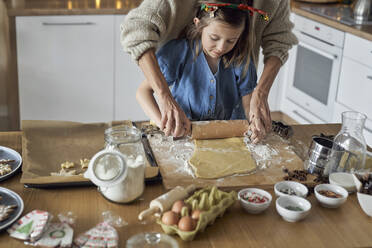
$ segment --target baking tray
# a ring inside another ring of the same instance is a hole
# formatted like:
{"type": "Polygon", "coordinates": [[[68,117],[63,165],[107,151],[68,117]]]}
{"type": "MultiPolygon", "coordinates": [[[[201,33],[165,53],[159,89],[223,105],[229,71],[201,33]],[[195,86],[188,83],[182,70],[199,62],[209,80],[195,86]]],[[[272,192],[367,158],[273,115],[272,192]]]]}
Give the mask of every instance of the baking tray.
{"type": "MultiPolygon", "coordinates": [[[[120,125],[132,125],[132,121],[118,121],[110,123],[85,123],[58,121],[22,121],[22,128],[23,132],[22,141],[23,171],[21,181],[26,187],[49,188],[54,188],[72,186],[89,186],[93,185],[88,178],[84,178],[83,174],[65,177],[51,176],[50,172],[59,172],[61,163],[69,161],[79,164],[79,160],[85,158],[90,158],[104,147],[104,130],[111,126],[120,125]]],[[[157,168],[156,171],[151,171],[146,178],[146,182],[158,181],[162,179],[157,168]]],[[[85,173],[81,168],[77,173],[85,173]]]]}

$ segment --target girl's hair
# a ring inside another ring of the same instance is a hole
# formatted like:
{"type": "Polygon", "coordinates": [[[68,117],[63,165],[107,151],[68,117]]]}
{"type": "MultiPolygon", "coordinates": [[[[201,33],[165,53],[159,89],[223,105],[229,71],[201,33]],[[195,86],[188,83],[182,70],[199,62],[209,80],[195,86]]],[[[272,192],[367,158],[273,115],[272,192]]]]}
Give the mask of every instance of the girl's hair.
{"type": "MultiPolygon", "coordinates": [[[[211,17],[209,12],[200,9],[203,3],[222,3],[216,0],[202,1],[199,0],[197,6],[198,8],[196,16],[200,21],[197,27],[193,22],[186,27],[185,34],[190,43],[190,47],[195,48],[194,52],[195,58],[199,55],[202,50],[199,40],[200,40],[203,28],[209,25],[213,21],[219,21],[224,22],[234,27],[238,27],[243,24],[244,28],[237,42],[232,50],[226,54],[222,56],[222,60],[226,69],[229,65],[240,66],[244,64],[243,77],[245,77],[249,66],[252,47],[249,41],[249,31],[250,17],[248,12],[238,9],[220,7],[214,12],[214,16],[211,17]]],[[[248,4],[248,1],[244,0],[225,0],[224,3],[243,4],[248,4]]]]}

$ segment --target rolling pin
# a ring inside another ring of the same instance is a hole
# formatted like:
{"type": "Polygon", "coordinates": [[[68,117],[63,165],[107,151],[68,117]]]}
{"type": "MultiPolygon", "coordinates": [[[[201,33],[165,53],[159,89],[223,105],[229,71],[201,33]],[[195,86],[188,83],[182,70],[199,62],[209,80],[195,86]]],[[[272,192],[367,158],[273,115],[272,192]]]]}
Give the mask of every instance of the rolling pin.
{"type": "Polygon", "coordinates": [[[239,137],[243,137],[245,132],[248,130],[249,125],[247,120],[220,120],[216,121],[206,121],[192,122],[192,130],[191,139],[213,139],[224,138],[239,137]]]}
{"type": "Polygon", "coordinates": [[[184,199],[192,192],[196,189],[195,185],[190,185],[186,188],[184,188],[180,186],[178,186],[166,193],[151,201],[148,209],[147,209],[143,211],[139,214],[138,219],[141,220],[147,216],[157,212],[163,212],[169,210],[172,206],[175,201],[184,199]]]}

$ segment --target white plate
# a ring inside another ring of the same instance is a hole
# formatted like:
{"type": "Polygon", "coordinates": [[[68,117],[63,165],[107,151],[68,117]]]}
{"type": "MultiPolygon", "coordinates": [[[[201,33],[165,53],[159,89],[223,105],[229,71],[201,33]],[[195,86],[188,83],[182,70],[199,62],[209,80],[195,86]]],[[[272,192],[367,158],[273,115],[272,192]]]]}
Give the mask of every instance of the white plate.
{"type": "Polygon", "coordinates": [[[10,148],[2,146],[0,146],[0,160],[3,159],[8,159],[15,160],[15,161],[8,164],[12,167],[12,171],[6,175],[0,176],[0,181],[2,181],[12,176],[21,168],[22,162],[22,158],[20,154],[14,150],[10,148]]]}
{"type": "Polygon", "coordinates": [[[20,216],[22,213],[24,208],[24,204],[22,198],[16,193],[8,189],[1,187],[0,188],[0,196],[3,198],[0,200],[0,204],[5,205],[17,205],[17,207],[14,211],[8,218],[2,221],[0,221],[0,231],[6,228],[16,221],[20,216]]]}

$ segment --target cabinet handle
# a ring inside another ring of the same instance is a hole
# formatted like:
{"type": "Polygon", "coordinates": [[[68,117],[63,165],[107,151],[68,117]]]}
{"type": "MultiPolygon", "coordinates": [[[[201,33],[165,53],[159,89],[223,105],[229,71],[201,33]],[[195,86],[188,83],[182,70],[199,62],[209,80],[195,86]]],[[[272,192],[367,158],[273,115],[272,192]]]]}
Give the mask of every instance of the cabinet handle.
{"type": "Polygon", "coordinates": [[[301,118],[309,123],[312,123],[310,120],[298,112],[299,111],[294,110],[293,113],[297,115],[301,118]]]}
{"type": "Polygon", "coordinates": [[[93,22],[65,22],[67,23],[61,22],[62,23],[54,22],[43,22],[42,25],[47,26],[86,26],[93,25],[97,24],[93,22]]]}
{"type": "Polygon", "coordinates": [[[367,79],[368,79],[372,80],[372,76],[369,76],[368,74],[367,79]]]}

